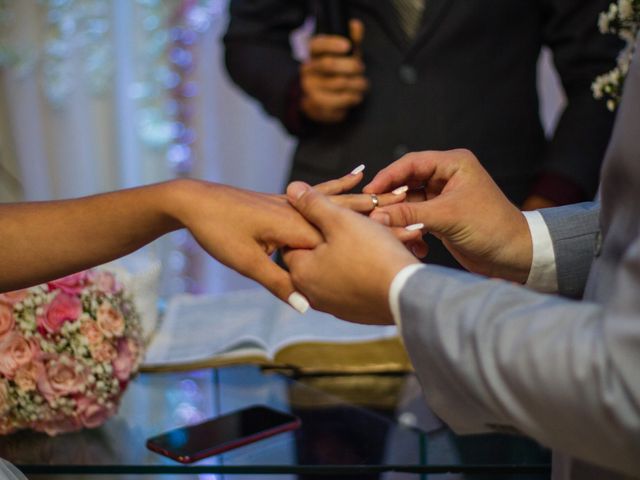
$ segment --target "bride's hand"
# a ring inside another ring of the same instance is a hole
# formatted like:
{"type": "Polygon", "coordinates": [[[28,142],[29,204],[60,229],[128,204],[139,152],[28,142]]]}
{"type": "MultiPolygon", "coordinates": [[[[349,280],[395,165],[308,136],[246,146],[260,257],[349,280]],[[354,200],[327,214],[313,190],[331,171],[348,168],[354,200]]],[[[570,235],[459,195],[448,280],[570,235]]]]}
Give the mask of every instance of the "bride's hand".
{"type": "MultiPolygon", "coordinates": [[[[324,182],[313,186],[314,190],[327,196],[335,204],[359,213],[370,214],[378,207],[384,207],[403,202],[407,199],[408,187],[398,187],[391,192],[374,195],[368,193],[356,194],[344,193],[352,190],[362,181],[364,166],[359,166],[350,173],[340,178],[324,182]]],[[[403,242],[416,254],[425,252],[419,256],[426,256],[426,248],[420,231],[408,231],[404,228],[391,227],[391,231],[399,240],[403,242]]]]}
{"type": "Polygon", "coordinates": [[[317,230],[312,226],[281,196],[253,192],[222,185],[192,180],[183,180],[179,192],[175,195],[171,214],[189,229],[200,245],[212,256],[225,265],[260,283],[276,296],[301,311],[306,310],[308,304],[302,295],[296,295],[289,274],[271,260],[270,255],[279,248],[312,249],[322,240],[317,230]]]}
{"type": "Polygon", "coordinates": [[[374,195],[366,193],[358,194],[344,193],[350,191],[354,188],[362,181],[363,175],[362,171],[365,167],[361,166],[355,169],[350,173],[340,178],[328,181],[315,185],[313,189],[329,197],[332,202],[338,205],[360,213],[370,213],[377,207],[388,206],[405,201],[407,188],[398,188],[393,192],[374,195]]]}
{"type": "MultiPolygon", "coordinates": [[[[288,273],[272,261],[270,257],[277,249],[312,249],[322,241],[321,235],[289,203],[285,196],[259,193],[196,180],[184,180],[177,183],[178,187],[169,207],[172,216],[191,232],[200,245],[212,256],[225,265],[260,283],[280,299],[289,303],[299,310],[305,310],[308,306],[305,299],[296,293],[288,273]]],[[[368,213],[373,210],[371,194],[358,194],[340,195],[356,186],[362,179],[361,172],[317,185],[318,190],[329,195],[334,203],[359,212],[368,213]]],[[[405,191],[378,195],[379,206],[391,205],[405,200],[405,191]]],[[[402,228],[392,228],[393,233],[402,241],[418,240],[420,231],[409,232],[402,228]]]]}

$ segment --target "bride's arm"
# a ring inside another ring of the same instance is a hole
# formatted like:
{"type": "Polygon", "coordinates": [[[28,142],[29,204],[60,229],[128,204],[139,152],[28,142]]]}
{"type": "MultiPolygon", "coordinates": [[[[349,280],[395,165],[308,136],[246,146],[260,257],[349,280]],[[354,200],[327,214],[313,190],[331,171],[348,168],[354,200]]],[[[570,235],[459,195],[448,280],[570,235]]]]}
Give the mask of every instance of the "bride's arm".
{"type": "Polygon", "coordinates": [[[159,184],[70,200],[0,205],[0,292],[29,286],[106,262],[134,251],[165,233],[185,227],[190,229],[200,244],[221,262],[262,283],[281,299],[286,300],[294,290],[287,273],[273,263],[267,255],[280,247],[310,248],[320,240],[319,234],[282,198],[195,180],[177,180],[159,184]]]}
{"type": "Polygon", "coordinates": [[[0,205],[0,291],[10,290],[31,285],[100,264],[131,252],[165,233],[181,228],[179,220],[171,216],[166,208],[178,191],[184,188],[179,181],[69,200],[0,205]]]}
{"type": "MultiPolygon", "coordinates": [[[[208,182],[183,179],[159,184],[69,200],[0,205],[0,292],[26,287],[82,270],[114,259],[132,252],[168,232],[187,227],[205,250],[219,261],[262,284],[282,300],[289,301],[294,290],[289,275],[268,258],[278,248],[308,249],[317,245],[322,240],[316,229],[308,224],[283,196],[257,193],[208,182]]],[[[334,202],[357,211],[368,212],[373,208],[371,195],[338,195],[355,187],[363,179],[360,172],[316,186],[318,190],[332,196],[334,202]]],[[[380,207],[404,200],[404,192],[378,195],[380,207]]],[[[407,239],[413,234],[402,230],[397,236],[407,239]]]]}

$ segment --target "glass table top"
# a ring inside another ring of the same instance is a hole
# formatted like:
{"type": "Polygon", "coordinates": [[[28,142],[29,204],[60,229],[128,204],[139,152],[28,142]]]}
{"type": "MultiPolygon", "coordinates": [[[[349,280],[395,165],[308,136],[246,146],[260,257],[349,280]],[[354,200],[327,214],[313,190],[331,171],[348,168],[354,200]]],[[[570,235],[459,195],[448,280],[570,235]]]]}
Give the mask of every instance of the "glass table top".
{"type": "Polygon", "coordinates": [[[294,378],[256,367],[244,366],[174,373],[147,373],[138,375],[130,384],[123,398],[118,414],[100,428],[54,437],[32,432],[20,432],[0,439],[0,456],[13,463],[26,474],[176,474],[233,473],[256,474],[296,474],[303,479],[306,474],[332,476],[348,475],[361,478],[392,478],[400,472],[417,473],[457,472],[493,475],[531,475],[516,478],[547,478],[549,470],[549,454],[529,439],[492,435],[457,437],[429,411],[414,375],[363,375],[321,376],[294,378]],[[300,427],[185,466],[145,448],[146,439],[177,427],[195,423],[257,403],[296,414],[302,422],[300,427]]]}

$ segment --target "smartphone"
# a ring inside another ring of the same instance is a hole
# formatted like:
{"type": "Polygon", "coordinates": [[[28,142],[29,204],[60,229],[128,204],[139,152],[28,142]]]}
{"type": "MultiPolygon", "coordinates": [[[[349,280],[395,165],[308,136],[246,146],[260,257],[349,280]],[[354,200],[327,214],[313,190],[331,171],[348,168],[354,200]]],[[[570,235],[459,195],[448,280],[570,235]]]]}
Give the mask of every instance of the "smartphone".
{"type": "MultiPolygon", "coordinates": [[[[344,0],[316,0],[315,15],[316,17],[317,31],[319,33],[343,36],[350,40],[349,17],[346,5],[344,0]]],[[[351,55],[353,52],[353,43],[351,49],[346,55],[351,55]]]]}
{"type": "Polygon", "coordinates": [[[178,428],[148,439],[146,445],[148,449],[166,456],[183,463],[189,463],[245,445],[279,433],[296,429],[301,425],[300,419],[294,415],[276,410],[266,406],[258,405],[225,414],[198,424],[178,428]]]}

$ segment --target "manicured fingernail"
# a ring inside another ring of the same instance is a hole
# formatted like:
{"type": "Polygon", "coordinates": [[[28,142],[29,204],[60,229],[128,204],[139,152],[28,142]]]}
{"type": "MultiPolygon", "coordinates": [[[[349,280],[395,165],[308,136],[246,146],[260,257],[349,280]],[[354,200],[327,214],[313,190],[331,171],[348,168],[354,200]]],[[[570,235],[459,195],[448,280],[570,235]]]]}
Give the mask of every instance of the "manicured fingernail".
{"type": "Polygon", "coordinates": [[[362,164],[358,166],[349,173],[352,175],[356,175],[360,173],[365,170],[365,166],[366,165],[362,164]]]}
{"type": "Polygon", "coordinates": [[[409,188],[406,185],[404,186],[399,187],[392,191],[392,194],[396,195],[400,195],[407,192],[409,188]]]}
{"type": "Polygon", "coordinates": [[[310,305],[307,299],[303,295],[298,292],[293,292],[288,298],[288,303],[296,310],[303,315],[309,309],[310,305]]]}
{"type": "Polygon", "coordinates": [[[417,223],[405,227],[405,230],[410,231],[422,230],[424,228],[424,224],[422,223],[417,223]]]}
{"type": "Polygon", "coordinates": [[[390,218],[389,214],[385,212],[381,212],[374,210],[375,211],[370,214],[370,218],[375,221],[384,225],[389,226],[391,222],[390,223],[390,218]]]}

